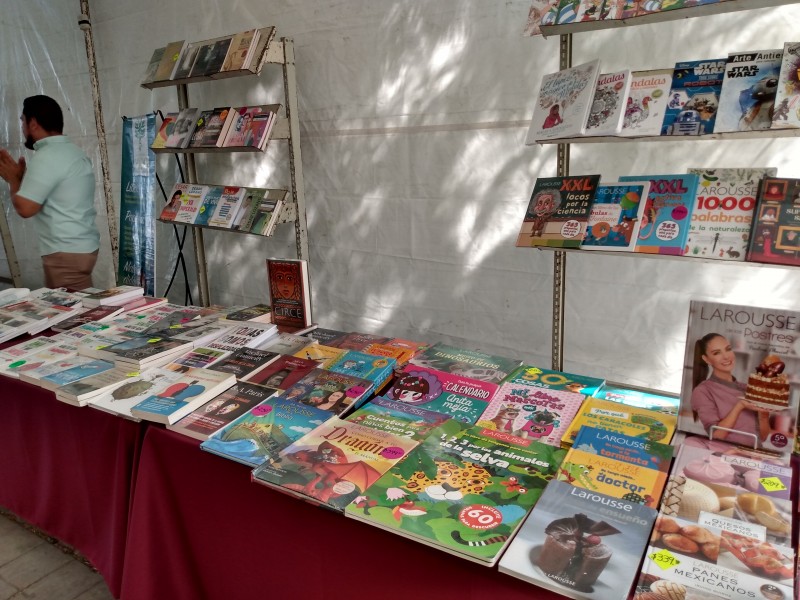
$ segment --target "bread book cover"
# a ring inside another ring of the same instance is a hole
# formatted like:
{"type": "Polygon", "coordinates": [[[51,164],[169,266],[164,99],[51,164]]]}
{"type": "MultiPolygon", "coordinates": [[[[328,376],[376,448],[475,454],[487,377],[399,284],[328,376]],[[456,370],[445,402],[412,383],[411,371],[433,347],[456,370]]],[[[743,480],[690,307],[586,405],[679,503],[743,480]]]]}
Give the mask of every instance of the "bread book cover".
{"type": "Polygon", "coordinates": [[[481,381],[498,384],[510,373],[519,366],[521,361],[496,355],[491,355],[483,352],[437,343],[416,356],[411,362],[416,365],[481,381]]]}
{"type": "Polygon", "coordinates": [[[616,182],[599,184],[588,218],[585,235],[579,248],[589,250],[624,251],[633,251],[644,213],[649,186],[647,182],[625,184],[616,182]]]}
{"type": "Polygon", "coordinates": [[[747,261],[776,264],[800,266],[800,179],[772,178],[765,178],[759,191],[747,256],[747,261]]]}
{"type": "Polygon", "coordinates": [[[777,168],[748,168],[736,169],[730,168],[688,169],[688,173],[698,174],[698,185],[695,195],[695,201],[692,211],[690,230],[687,242],[687,256],[736,261],[744,261],[746,255],[760,183],[764,177],[777,175],[777,168]]]}
{"type": "Polygon", "coordinates": [[[784,42],[782,60],[772,119],[772,128],[789,128],[800,127],[800,43],[796,42],[784,42]]]}
{"type": "Polygon", "coordinates": [[[266,263],[271,305],[273,309],[273,322],[278,325],[285,325],[299,327],[308,327],[311,323],[311,308],[310,287],[307,262],[301,259],[267,259],[266,263]]]}
{"type": "Polygon", "coordinates": [[[585,234],[591,208],[600,179],[600,175],[584,175],[559,177],[537,178],[527,207],[516,243],[516,247],[534,247],[538,246],[568,248],[579,248],[585,234]]]}
{"type": "Polygon", "coordinates": [[[500,432],[466,424],[450,419],[433,431],[405,459],[394,466],[345,509],[346,515],[487,566],[494,565],[554,475],[564,455],[563,450],[534,441],[513,439],[500,432]]]}
{"type": "Polygon", "coordinates": [[[621,132],[625,113],[626,104],[631,84],[631,73],[629,68],[618,72],[599,74],[587,122],[585,135],[594,136],[616,136],[621,132]]]}
{"type": "Polygon", "coordinates": [[[658,136],[661,132],[661,127],[669,98],[673,75],[673,68],[641,71],[634,71],[631,75],[631,85],[625,108],[621,136],[658,136]]]}
{"type": "Polygon", "coordinates": [[[372,428],[392,433],[404,437],[420,441],[424,440],[430,432],[446,421],[449,417],[444,414],[402,402],[398,402],[382,396],[376,396],[348,416],[346,420],[372,428]]]}
{"type": "Polygon", "coordinates": [[[553,481],[549,485],[507,550],[499,564],[500,571],[567,597],[584,600],[625,600],[637,575],[636,568],[647,545],[649,534],[656,517],[656,510],[639,504],[570,485],[562,481],[553,481]]]}
{"type": "Polygon", "coordinates": [[[719,100],[719,108],[714,127],[714,133],[741,131],[766,130],[771,127],[775,100],[779,82],[779,76],[783,52],[782,48],[769,50],[747,51],[730,53],[727,60],[719,100]]]}
{"type": "Polygon", "coordinates": [[[800,323],[800,312],[794,311],[693,300],[690,304],[683,368],[679,422],[680,430],[753,448],[786,454],[791,452],[796,431],[796,418],[800,393],[800,348],[796,342],[800,323]]]}
{"type": "Polygon", "coordinates": [[[660,175],[623,176],[618,179],[622,182],[649,182],[649,188],[634,252],[683,256],[687,251],[687,244],[696,191],[699,179],[696,174],[686,174],[660,175]]]}
{"type": "Polygon", "coordinates": [[[545,369],[531,365],[522,365],[517,368],[504,379],[504,383],[509,383],[534,386],[547,389],[562,390],[580,393],[586,396],[594,396],[605,386],[605,380],[598,378],[564,372],[545,369]]]}
{"type": "Polygon", "coordinates": [[[727,60],[723,58],[675,63],[672,85],[662,126],[661,135],[671,135],[676,136],[709,134],[713,132],[719,106],[719,96],[727,60]]]}

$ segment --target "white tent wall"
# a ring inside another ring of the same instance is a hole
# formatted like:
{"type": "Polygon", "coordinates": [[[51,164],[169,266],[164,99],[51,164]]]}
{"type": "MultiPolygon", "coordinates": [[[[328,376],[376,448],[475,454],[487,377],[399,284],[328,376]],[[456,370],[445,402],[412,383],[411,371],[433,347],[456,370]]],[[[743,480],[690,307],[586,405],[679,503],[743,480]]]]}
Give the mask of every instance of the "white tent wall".
{"type": "MultiPolygon", "coordinates": [[[[148,91],[137,85],[154,49],[176,39],[198,40],[270,24],[295,43],[315,322],[327,327],[449,343],[522,359],[546,367],[550,363],[553,253],[513,247],[535,177],[555,175],[555,147],[523,145],[539,79],[558,67],[558,40],[522,37],[529,1],[441,0],[434,2],[285,0],[281,2],[170,0],[131,2],[91,0],[91,9],[115,195],[118,203],[121,117],[178,108],[174,87],[148,91]]],[[[765,306],[800,308],[800,278],[797,270],[736,264],[570,253],[567,262],[564,369],[658,389],[679,390],[689,300],[695,298],[765,306]]],[[[800,4],[785,7],[575,36],[574,64],[600,56],[603,71],[671,66],[675,61],[725,56],[729,51],[778,47],[795,36],[800,4]]],[[[663,142],[572,146],[572,173],[602,173],[605,181],[627,173],[681,172],[690,167],[776,166],[781,176],[800,177],[797,141],[779,139],[747,142],[663,142]]],[[[76,25],[79,1],[60,9],[60,24],[52,24],[27,11],[52,14],[46,3],[11,0],[11,14],[36,31],[26,42],[36,50],[13,53],[11,86],[17,106],[3,102],[3,123],[13,141],[21,97],[40,91],[28,72],[52,63],[44,93],[71,91],[67,103],[83,116],[71,124],[92,135],[91,105],[82,39],[76,25]]],[[[266,299],[265,257],[294,255],[294,231],[287,224],[273,240],[213,233],[206,235],[212,302],[246,305],[266,299]]],[[[287,187],[288,150],[275,140],[264,157],[247,155],[197,156],[202,182],[287,187]]],[[[280,68],[267,66],[260,77],[189,85],[190,104],[204,108],[226,104],[282,101],[280,68]]],[[[170,229],[159,223],[158,292],[164,291],[176,253],[170,229]]],[[[175,181],[174,161],[161,156],[158,169],[167,188],[175,181]]],[[[21,36],[2,14],[2,49],[14,46],[6,34],[21,36]]]]}

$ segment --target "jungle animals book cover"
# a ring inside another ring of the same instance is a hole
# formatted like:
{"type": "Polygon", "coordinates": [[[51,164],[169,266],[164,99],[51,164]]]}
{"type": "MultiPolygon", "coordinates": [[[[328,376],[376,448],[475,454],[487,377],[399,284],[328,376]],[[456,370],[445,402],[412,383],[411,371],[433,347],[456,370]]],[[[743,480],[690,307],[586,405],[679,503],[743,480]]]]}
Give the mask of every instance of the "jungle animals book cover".
{"type": "Polygon", "coordinates": [[[634,251],[646,253],[674,255],[685,255],[696,191],[699,177],[695,174],[660,175],[623,176],[618,179],[623,182],[649,182],[650,185],[634,251]]]}
{"type": "Polygon", "coordinates": [[[800,179],[772,178],[764,178],[759,193],[747,256],[747,261],[777,264],[800,266],[800,179]]]}
{"type": "Polygon", "coordinates": [[[800,346],[797,341],[800,324],[800,312],[782,309],[737,305],[695,300],[690,302],[683,370],[679,424],[680,431],[723,440],[732,443],[788,455],[792,451],[800,388],[800,346]]]}
{"type": "Polygon", "coordinates": [[[679,62],[675,65],[670,96],[662,125],[661,135],[701,135],[713,133],[719,105],[719,98],[726,62],[725,58],[683,62],[679,62]]]}
{"type": "Polygon", "coordinates": [[[598,378],[564,372],[545,369],[531,365],[522,365],[516,369],[505,379],[504,383],[527,385],[556,390],[563,390],[580,393],[589,396],[595,395],[605,386],[605,380],[598,378]]]}
{"type": "Polygon", "coordinates": [[[346,420],[366,426],[416,440],[421,441],[426,438],[430,431],[436,428],[447,420],[449,416],[406,403],[395,401],[385,397],[379,396],[373,398],[348,416],[346,420]]]}
{"type": "Polygon", "coordinates": [[[619,72],[599,74],[586,126],[585,134],[591,136],[611,136],[618,135],[622,129],[625,113],[626,101],[628,97],[631,84],[631,73],[628,68],[619,72]]]}
{"type": "Polygon", "coordinates": [[[391,467],[406,456],[419,443],[412,439],[337,418],[333,418],[282,450],[278,458],[265,463],[252,473],[252,480],[320,505],[342,512],[348,504],[360,496],[391,467]]]}
{"type": "Polygon", "coordinates": [[[783,55],[772,119],[772,128],[785,128],[800,127],[800,42],[785,42],[783,49],[783,55]]]}
{"type": "Polygon", "coordinates": [[[630,588],[638,574],[636,568],[647,545],[649,534],[657,514],[654,509],[599,493],[572,486],[562,481],[552,481],[500,561],[499,570],[568,597],[583,600],[625,600],[628,596],[630,588]]]}
{"type": "Polygon", "coordinates": [[[525,143],[531,145],[539,141],[579,136],[584,134],[599,71],[599,60],[594,60],[580,65],[543,76],[539,89],[533,115],[525,143]]]}
{"type": "Polygon", "coordinates": [[[779,83],[779,76],[783,50],[779,49],[729,53],[727,61],[719,101],[719,107],[714,129],[714,133],[740,131],[763,130],[771,127],[776,95],[779,83]]]}
{"type": "Polygon", "coordinates": [[[283,392],[280,397],[284,399],[315,407],[341,416],[358,407],[365,402],[372,389],[372,382],[355,376],[316,368],[309,372],[283,392]]]}
{"type": "Polygon", "coordinates": [[[243,415],[215,433],[200,445],[201,449],[255,468],[266,461],[278,457],[279,452],[332,417],[332,413],[292,401],[279,398],[270,398],[255,406],[243,415]]]}
{"type": "Polygon", "coordinates": [[[649,189],[649,182],[623,184],[613,183],[599,184],[589,215],[585,236],[580,246],[582,250],[633,251],[638,235],[649,189]]]}
{"type": "Polygon", "coordinates": [[[447,373],[434,369],[413,364],[407,364],[386,393],[387,398],[406,404],[442,413],[465,423],[474,424],[486,409],[490,400],[497,390],[495,383],[471,379],[457,374],[447,373]]]}
{"type": "Polygon", "coordinates": [[[519,365],[521,361],[500,356],[491,355],[478,351],[460,348],[441,343],[437,343],[416,356],[410,361],[416,365],[458,375],[472,379],[498,384],[519,365]]]}
{"type": "Polygon", "coordinates": [[[591,208],[600,179],[600,175],[585,175],[559,177],[537,178],[516,242],[516,247],[530,247],[541,246],[571,248],[578,248],[584,237],[591,208]]]}
{"type": "Polygon", "coordinates": [[[661,127],[669,98],[673,75],[673,68],[666,69],[635,71],[631,75],[631,86],[625,108],[621,136],[658,136],[661,132],[661,127]]]}
{"type": "Polygon", "coordinates": [[[736,261],[744,261],[749,241],[760,181],[765,177],[777,175],[777,168],[709,169],[688,169],[688,173],[698,174],[698,181],[687,244],[687,256],[736,261]]]}
{"type": "Polygon", "coordinates": [[[565,451],[535,441],[510,439],[502,433],[449,420],[436,429],[402,461],[392,468],[345,509],[346,515],[485,565],[493,565],[555,474],[565,451]]]}
{"type": "Polygon", "coordinates": [[[271,303],[273,310],[273,320],[274,324],[302,328],[311,326],[311,309],[310,288],[307,261],[300,259],[267,259],[267,277],[269,286],[271,303]]]}
{"type": "Polygon", "coordinates": [[[475,425],[525,439],[533,439],[546,444],[559,447],[564,434],[585,398],[584,394],[561,390],[550,390],[518,382],[510,383],[506,382],[499,387],[475,425]]]}

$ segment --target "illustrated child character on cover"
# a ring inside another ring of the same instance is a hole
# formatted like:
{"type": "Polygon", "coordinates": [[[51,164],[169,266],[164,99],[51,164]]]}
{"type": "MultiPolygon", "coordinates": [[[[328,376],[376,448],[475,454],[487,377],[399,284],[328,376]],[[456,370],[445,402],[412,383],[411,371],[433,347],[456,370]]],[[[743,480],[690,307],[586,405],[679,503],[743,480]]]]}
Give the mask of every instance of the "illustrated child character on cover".
{"type": "Polygon", "coordinates": [[[390,391],[389,395],[392,399],[410,404],[423,404],[439,396],[442,392],[442,387],[440,381],[431,374],[420,371],[410,371],[399,378],[390,391]]]}
{"type": "Polygon", "coordinates": [[[550,107],[550,110],[548,115],[545,119],[542,126],[543,129],[546,129],[554,127],[562,123],[563,120],[560,114],[560,109],[557,103],[550,107]]]}
{"type": "Polygon", "coordinates": [[[561,203],[561,198],[559,193],[555,190],[543,190],[538,193],[531,203],[532,205],[528,218],[533,217],[531,235],[533,237],[541,235],[545,224],[550,217],[556,212],[561,203]]]}

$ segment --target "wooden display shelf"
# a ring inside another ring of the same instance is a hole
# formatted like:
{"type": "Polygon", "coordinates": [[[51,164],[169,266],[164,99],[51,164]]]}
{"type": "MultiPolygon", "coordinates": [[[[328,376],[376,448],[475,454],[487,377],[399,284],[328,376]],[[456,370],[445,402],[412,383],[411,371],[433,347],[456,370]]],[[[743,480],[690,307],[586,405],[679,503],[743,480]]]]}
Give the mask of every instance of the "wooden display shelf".
{"type": "Polygon", "coordinates": [[[776,138],[800,137],[800,127],[791,129],[774,129],[720,133],[715,133],[700,135],[628,136],[584,136],[536,141],[535,143],[540,145],[555,144],[617,143],[636,142],[698,141],[745,140],[776,138]]]}

